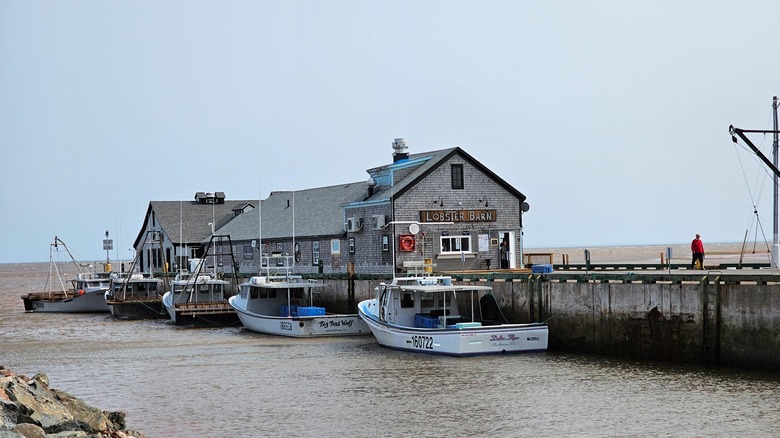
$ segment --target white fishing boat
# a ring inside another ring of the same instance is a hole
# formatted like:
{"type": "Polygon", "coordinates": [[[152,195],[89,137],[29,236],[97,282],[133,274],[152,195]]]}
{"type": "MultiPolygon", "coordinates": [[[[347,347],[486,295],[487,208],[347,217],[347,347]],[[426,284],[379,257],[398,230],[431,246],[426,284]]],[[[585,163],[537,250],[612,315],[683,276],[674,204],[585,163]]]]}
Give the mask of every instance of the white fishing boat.
{"type": "Polygon", "coordinates": [[[450,276],[396,278],[389,284],[382,283],[376,289],[375,298],[360,302],[358,306],[359,315],[366,321],[379,345],[400,350],[457,356],[547,351],[548,341],[548,327],[545,323],[509,324],[503,316],[489,286],[477,285],[454,285],[450,276]]]}
{"type": "Polygon", "coordinates": [[[171,283],[170,290],[163,295],[162,302],[172,321],[179,326],[218,327],[239,325],[239,319],[227,300],[232,286],[229,281],[217,278],[214,274],[199,273],[195,272],[180,272],[171,283]]]}
{"type": "Polygon", "coordinates": [[[233,280],[237,279],[236,265],[232,250],[233,246],[229,235],[212,235],[208,245],[205,250],[203,259],[189,259],[190,271],[179,272],[171,283],[170,288],[163,296],[163,303],[172,321],[179,326],[210,327],[216,327],[239,326],[240,322],[235,311],[228,302],[228,298],[235,293],[235,284],[225,279],[228,274],[233,280]],[[218,267],[231,267],[231,272],[217,271],[218,267]]]}
{"type": "Polygon", "coordinates": [[[168,314],[162,303],[162,295],[166,290],[162,279],[154,278],[147,274],[127,272],[129,273],[111,273],[111,287],[105,294],[105,300],[113,316],[122,319],[149,319],[168,318],[168,314]]]}
{"type": "Polygon", "coordinates": [[[307,280],[298,275],[291,275],[292,257],[275,254],[271,256],[263,256],[262,265],[266,267],[265,275],[253,276],[239,286],[239,294],[230,298],[229,303],[236,311],[244,327],[254,332],[293,337],[307,337],[365,335],[370,333],[368,325],[356,314],[329,313],[324,307],[314,306],[314,294],[326,285],[314,280],[307,280]],[[272,266],[278,273],[271,272],[272,266]]]}
{"type": "Polygon", "coordinates": [[[22,296],[25,311],[32,312],[90,313],[105,312],[110,311],[103,296],[110,286],[110,272],[103,273],[89,272],[84,265],[78,262],[62,240],[55,236],[54,240],[50,245],[50,271],[43,292],[33,292],[22,296]],[[67,264],[76,268],[75,278],[68,280],[63,279],[64,273],[61,258],[65,253],[68,258],[67,264]]]}

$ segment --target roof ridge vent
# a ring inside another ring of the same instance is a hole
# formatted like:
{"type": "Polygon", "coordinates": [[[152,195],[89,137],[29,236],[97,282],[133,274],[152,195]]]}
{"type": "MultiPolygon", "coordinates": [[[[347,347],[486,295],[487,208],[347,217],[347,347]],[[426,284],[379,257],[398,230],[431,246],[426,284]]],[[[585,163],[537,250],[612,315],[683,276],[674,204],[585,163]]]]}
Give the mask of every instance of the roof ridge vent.
{"type": "Polygon", "coordinates": [[[408,152],[409,145],[407,141],[403,138],[395,138],[392,146],[394,150],[393,157],[393,161],[396,162],[402,160],[407,159],[409,155],[408,152]]]}

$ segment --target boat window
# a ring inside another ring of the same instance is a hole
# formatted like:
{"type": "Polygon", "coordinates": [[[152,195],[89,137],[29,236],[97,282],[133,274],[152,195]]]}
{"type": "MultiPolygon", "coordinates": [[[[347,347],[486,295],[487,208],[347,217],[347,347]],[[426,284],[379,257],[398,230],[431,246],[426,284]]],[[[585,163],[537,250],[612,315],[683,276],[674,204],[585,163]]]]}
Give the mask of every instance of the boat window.
{"type": "Polygon", "coordinates": [[[135,287],[138,292],[145,292],[147,289],[147,284],[145,283],[139,283],[135,284],[135,287]]]}
{"type": "Polygon", "coordinates": [[[201,293],[208,293],[209,291],[209,286],[205,284],[201,285],[199,285],[198,291],[201,293]]]}
{"type": "Polygon", "coordinates": [[[158,283],[153,283],[149,285],[148,290],[151,291],[157,291],[158,289],[158,283]]]}
{"type": "Polygon", "coordinates": [[[175,285],[173,291],[174,289],[174,294],[180,294],[182,292],[183,288],[183,286],[181,285],[175,285]]]}
{"type": "MultiPolygon", "coordinates": [[[[267,289],[263,288],[259,288],[259,297],[263,299],[268,298],[268,293],[267,289]]],[[[256,289],[258,289],[257,287],[256,289]]]]}
{"type": "Polygon", "coordinates": [[[251,299],[257,299],[258,297],[258,288],[250,288],[251,291],[250,296],[251,299]]]}
{"type": "Polygon", "coordinates": [[[248,287],[246,286],[244,286],[240,288],[240,295],[242,298],[246,298],[247,296],[247,291],[248,287]]]}
{"type": "Polygon", "coordinates": [[[404,292],[402,296],[401,303],[401,307],[404,308],[410,308],[414,307],[414,302],[413,293],[411,292],[404,292]]]}
{"type": "Polygon", "coordinates": [[[277,297],[277,293],[276,289],[272,289],[268,291],[268,297],[273,299],[277,297]]]}
{"type": "Polygon", "coordinates": [[[432,292],[422,292],[420,296],[420,304],[421,308],[428,307],[433,307],[435,303],[435,294],[432,292]]]}
{"type": "Polygon", "coordinates": [[[293,289],[291,294],[293,298],[301,299],[304,295],[302,289],[293,289]]]}

